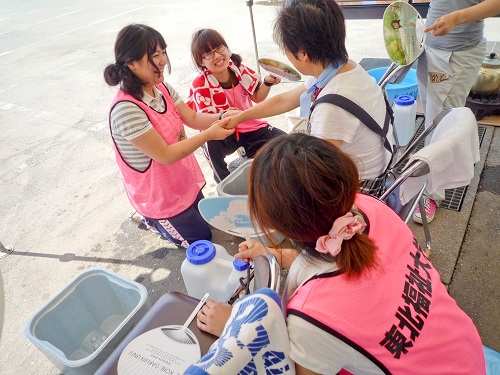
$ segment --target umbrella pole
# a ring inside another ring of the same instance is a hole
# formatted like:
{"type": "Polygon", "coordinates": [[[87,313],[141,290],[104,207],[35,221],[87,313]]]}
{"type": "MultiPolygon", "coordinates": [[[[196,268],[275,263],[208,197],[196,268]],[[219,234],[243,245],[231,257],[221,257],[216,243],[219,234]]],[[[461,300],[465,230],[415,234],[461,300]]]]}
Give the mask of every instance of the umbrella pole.
{"type": "Polygon", "coordinates": [[[250,18],[251,22],[254,45],[254,47],[256,60],[257,72],[261,75],[260,68],[258,61],[259,60],[257,44],[255,30],[253,14],[252,8],[253,4],[253,0],[246,0],[246,5],[248,6],[250,14],[250,18]]]}

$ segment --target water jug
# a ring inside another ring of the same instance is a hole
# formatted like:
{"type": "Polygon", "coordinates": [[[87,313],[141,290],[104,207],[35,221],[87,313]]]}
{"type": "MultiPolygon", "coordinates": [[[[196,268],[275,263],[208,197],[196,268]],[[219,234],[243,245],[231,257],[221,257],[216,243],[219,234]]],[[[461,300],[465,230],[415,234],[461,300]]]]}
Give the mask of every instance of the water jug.
{"type": "Polygon", "coordinates": [[[394,110],[394,125],[400,146],[406,146],[410,140],[414,133],[416,116],[416,106],[415,99],[410,95],[402,95],[395,98],[393,110],[394,110]]]}
{"type": "MultiPolygon", "coordinates": [[[[251,264],[248,262],[246,262],[241,259],[233,259],[233,267],[228,277],[226,284],[226,292],[227,299],[232,296],[238,286],[240,286],[240,279],[245,279],[247,276],[247,270],[251,264]]],[[[251,282],[251,286],[253,285],[251,282]]]]}
{"type": "Polygon", "coordinates": [[[239,279],[246,276],[246,270],[250,264],[239,260],[235,261],[234,257],[227,253],[226,249],[222,246],[206,240],[200,240],[191,244],[186,252],[186,257],[181,266],[181,272],[188,294],[195,298],[201,299],[206,292],[210,294],[209,298],[215,301],[222,302],[226,302],[239,284],[239,279]]]}

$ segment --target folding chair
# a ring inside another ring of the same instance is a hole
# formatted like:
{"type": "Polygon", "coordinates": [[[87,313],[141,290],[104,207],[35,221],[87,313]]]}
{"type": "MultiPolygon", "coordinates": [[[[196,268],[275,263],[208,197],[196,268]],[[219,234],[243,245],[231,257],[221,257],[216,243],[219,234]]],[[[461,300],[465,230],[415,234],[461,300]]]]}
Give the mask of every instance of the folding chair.
{"type": "MultiPolygon", "coordinates": [[[[407,162],[412,153],[414,153],[421,144],[434,130],[441,120],[453,110],[449,109],[443,111],[434,119],[433,123],[420,134],[412,140],[405,150],[387,173],[385,177],[387,185],[384,188],[384,192],[377,198],[384,202],[395,211],[402,220],[407,224],[418,204],[421,212],[425,212],[422,196],[426,188],[426,180],[422,181],[422,185],[417,194],[404,205],[400,201],[400,187],[408,179],[414,177],[422,177],[430,172],[429,166],[423,161],[417,160],[403,167],[407,162]],[[393,181],[388,185],[388,181],[393,181]]],[[[426,241],[426,252],[429,256],[431,249],[431,236],[426,215],[424,213],[422,220],[426,241]]]]}
{"type": "MultiPolygon", "coordinates": [[[[422,196],[426,188],[426,184],[424,181],[418,192],[410,201],[403,205],[400,199],[400,187],[409,177],[420,177],[429,173],[429,167],[424,161],[415,161],[404,168],[394,181],[385,191],[379,199],[384,202],[407,224],[418,204],[421,212],[425,212],[422,196]]],[[[422,220],[426,241],[426,251],[427,255],[430,255],[431,247],[431,237],[426,214],[422,215],[422,220]]]]}

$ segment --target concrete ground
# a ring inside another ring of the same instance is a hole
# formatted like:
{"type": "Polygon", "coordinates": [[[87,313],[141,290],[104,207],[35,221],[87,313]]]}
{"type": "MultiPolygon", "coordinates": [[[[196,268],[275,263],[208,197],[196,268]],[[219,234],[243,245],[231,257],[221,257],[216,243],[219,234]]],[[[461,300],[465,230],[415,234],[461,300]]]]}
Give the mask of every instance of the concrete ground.
{"type": "MultiPolygon", "coordinates": [[[[78,274],[89,267],[102,266],[145,285],[152,304],[166,291],[186,291],[179,271],[184,255],[183,251],[141,228],[127,217],[131,208],[126,198],[114,159],[107,122],[107,113],[116,89],[107,87],[102,78],[103,68],[113,61],[113,47],[117,32],[126,24],[140,22],[156,27],[166,38],[173,71],[167,79],[184,98],[187,94],[188,86],[195,73],[189,54],[190,35],[198,27],[213,27],[221,32],[234,52],[240,53],[249,66],[256,67],[249,11],[244,1],[222,0],[203,2],[192,0],[139,3],[128,0],[89,1],[77,3],[55,0],[49,3],[30,0],[19,2],[0,0],[0,138],[0,241],[5,245],[14,245],[15,252],[0,260],[0,267],[5,289],[5,319],[0,345],[0,374],[57,374],[58,370],[47,359],[23,334],[27,320],[78,274]]],[[[488,128],[474,179],[461,212],[440,209],[431,227],[434,241],[433,260],[451,294],[475,322],[485,345],[500,352],[499,285],[500,261],[499,199],[500,129],[488,128]]],[[[352,59],[359,62],[363,57],[387,58],[383,44],[381,20],[353,20],[347,22],[347,47],[352,59]]],[[[275,7],[253,6],[253,12],[260,56],[287,61],[272,41],[271,26],[275,11],[275,7]]],[[[214,231],[214,242],[223,244],[230,252],[235,252],[239,239],[214,231]]],[[[205,195],[215,195],[215,186],[210,169],[200,153],[196,152],[207,179],[205,195]]],[[[486,38],[500,41],[500,18],[486,20],[486,38]]],[[[287,130],[285,116],[276,116],[269,121],[274,125],[287,130]]],[[[283,83],[271,91],[277,93],[294,87],[295,83],[283,83]]]]}

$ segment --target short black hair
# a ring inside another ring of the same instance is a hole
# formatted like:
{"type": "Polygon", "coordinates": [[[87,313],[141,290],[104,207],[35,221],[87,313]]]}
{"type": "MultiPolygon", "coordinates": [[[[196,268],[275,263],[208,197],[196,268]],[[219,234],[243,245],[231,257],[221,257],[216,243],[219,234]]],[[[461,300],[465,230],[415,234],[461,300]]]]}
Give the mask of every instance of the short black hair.
{"type": "Polygon", "coordinates": [[[325,67],[332,63],[345,63],[348,59],[348,54],[345,45],[346,32],[345,25],[345,19],[342,10],[335,0],[287,0],[279,12],[274,24],[274,38],[276,42],[282,49],[290,51],[296,58],[299,51],[305,51],[312,63],[321,63],[325,67]]]}

